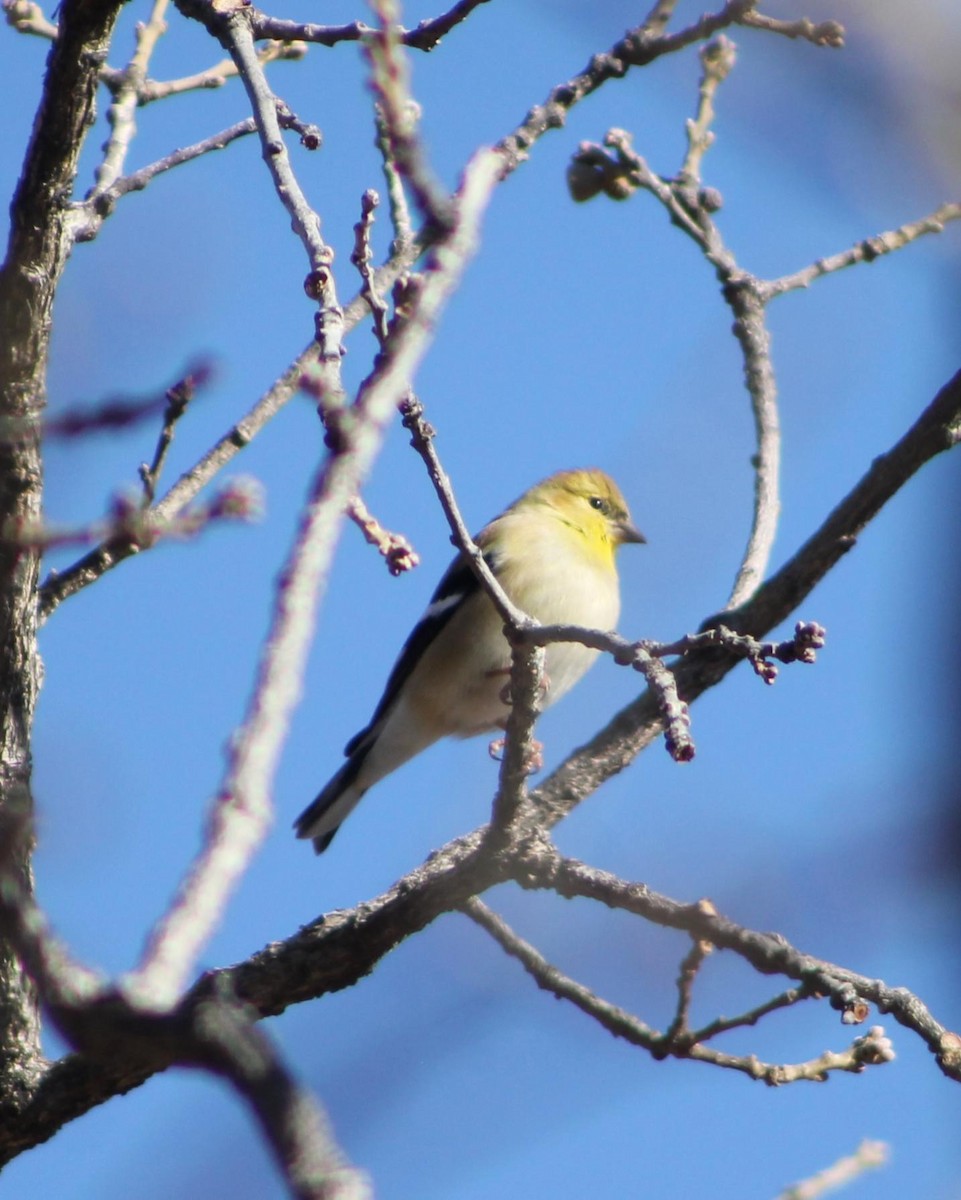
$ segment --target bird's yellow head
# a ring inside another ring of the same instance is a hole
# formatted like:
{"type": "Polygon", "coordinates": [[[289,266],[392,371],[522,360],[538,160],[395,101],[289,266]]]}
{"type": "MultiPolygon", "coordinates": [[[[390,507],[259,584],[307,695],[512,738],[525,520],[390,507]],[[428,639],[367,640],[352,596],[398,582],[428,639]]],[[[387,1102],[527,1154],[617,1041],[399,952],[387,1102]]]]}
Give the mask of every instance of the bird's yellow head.
{"type": "Polygon", "coordinates": [[[600,557],[611,560],[617,547],[626,543],[644,543],[646,539],[633,523],[624,497],[614,481],[602,470],[591,468],[558,472],[535,486],[518,502],[518,506],[546,509],[575,535],[585,540],[589,548],[600,557]]]}

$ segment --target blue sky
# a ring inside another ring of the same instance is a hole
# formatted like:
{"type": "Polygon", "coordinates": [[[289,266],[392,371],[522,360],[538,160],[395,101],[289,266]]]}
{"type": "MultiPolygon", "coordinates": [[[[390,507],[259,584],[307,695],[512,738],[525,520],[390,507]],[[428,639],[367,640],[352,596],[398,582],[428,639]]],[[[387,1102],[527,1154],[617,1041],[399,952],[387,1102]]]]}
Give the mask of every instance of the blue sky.
{"type": "MultiPolygon", "coordinates": [[[[697,761],[678,768],[657,745],[556,831],[561,850],[686,900],[709,895],[721,911],[750,927],[778,930],[806,951],[916,991],[947,1026],[961,1026],[956,868],[940,849],[942,806],[956,796],[957,650],[945,651],[957,607],[959,459],[942,456],[897,497],[797,615],[826,625],[830,642],[814,668],[788,668],[770,690],[742,668],[693,709],[697,761]]],[[[382,1200],[479,1200],[493,1196],[769,1197],[873,1137],[892,1144],[892,1163],[848,1194],[950,1200],[961,1195],[958,1086],[944,1080],[919,1040],[885,1020],[898,1060],[864,1075],[770,1090],[696,1063],[654,1063],[543,994],[464,918],[450,916],[397,950],[353,990],[296,1008],[267,1026],[321,1098],[350,1157],[371,1171],[382,1200]]],[[[679,167],[699,69],[689,52],[602,88],[494,196],[480,250],[416,382],[468,521],[476,529],[535,480],[559,467],[598,464],[617,477],[650,544],[622,554],[623,634],[674,639],[724,604],[750,521],[752,425],[729,319],[709,269],[649,197],[573,206],[563,172],[576,143],[625,126],[654,169],[668,175],[679,167]]],[[[42,633],[46,678],[35,730],[39,897],[74,952],[111,973],[129,968],[196,846],[230,733],[244,712],[272,590],[321,441],[310,402],[297,398],[235,463],[266,484],[265,520],[146,553],[63,605],[42,633]]],[[[52,410],[165,386],[199,356],[217,362],[216,381],[177,431],[168,483],[239,417],[312,335],[312,313],[301,288],[306,263],[250,140],[176,172],[123,201],[94,244],[77,247],[57,302],[49,391],[52,410]]],[[[945,76],[912,65],[932,43],[956,62],[961,16],[950,3],[926,5],[933,34],[884,39],[878,30],[914,5],[860,1],[801,10],[784,1],[774,15],[838,16],[850,26],[843,53],[738,30],[739,65],[723,88],[704,180],[723,193],[722,232],[744,268],[774,277],[957,198],[961,173],[945,76]]],[[[289,823],[338,765],[342,744],[366,721],[394,655],[450,556],[449,538],[421,463],[393,428],[364,495],[380,519],[410,536],[424,560],[419,571],[394,581],[353,531],[345,531],[276,790],[277,824],[205,956],[205,967],[237,961],[326,911],[378,894],[445,840],[485,820],[496,773],[482,741],[438,746],[371,793],[321,861],[290,837],[289,823]]],[[[772,565],[787,558],[958,367],[959,226],[779,301],[770,310],[784,434],[783,515],[772,565]]],[[[267,1197],[282,1190],[244,1108],[215,1080],[173,1071],[78,1121],[7,1168],[2,1184],[15,1197],[267,1197]]],[[[489,3],[412,70],[435,169],[450,184],[475,145],[496,140],[637,17],[633,5],[489,3]]],[[[586,905],[502,889],[489,900],[565,970],[656,1025],[668,1023],[683,940],[586,905]]],[[[380,184],[357,48],[347,45],[271,69],[276,91],[324,131],[324,149],[294,162],[334,248],[341,294],[353,293],[349,254],[362,190],[380,184]]],[[[76,524],[96,518],[154,448],[155,430],[147,428],[49,449],[48,517],[76,524]]],[[[132,167],[224,127],[245,113],[239,86],[141,109],[132,167]]],[[[632,675],[604,662],[538,726],[550,768],[637,692],[632,675]]],[[[0,185],[11,192],[46,49],[7,30],[0,37],[4,84],[0,185]]],[[[801,1061],[851,1040],[827,1005],[808,1005],[722,1044],[776,1061],[801,1061]]],[[[696,993],[701,1018],[742,1010],[778,989],[727,956],[713,956],[696,993]]],[[[181,75],[214,61],[205,35],[173,14],[151,74],[181,75]]],[[[350,338],[346,377],[354,385],[367,371],[374,342],[364,328],[350,338]]],[[[127,10],[111,61],[119,66],[144,7],[127,10]]],[[[93,134],[84,161],[88,180],[102,136],[93,134]]],[[[366,15],[340,4],[331,21],[366,15]]],[[[435,10],[406,8],[409,25],[435,10]]]]}

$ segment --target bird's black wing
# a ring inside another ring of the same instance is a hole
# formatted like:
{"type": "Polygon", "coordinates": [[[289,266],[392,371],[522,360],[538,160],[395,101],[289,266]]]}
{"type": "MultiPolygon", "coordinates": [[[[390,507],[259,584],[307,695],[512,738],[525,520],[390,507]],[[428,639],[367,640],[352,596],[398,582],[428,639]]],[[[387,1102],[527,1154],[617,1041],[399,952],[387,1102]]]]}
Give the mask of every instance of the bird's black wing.
{"type": "MultiPolygon", "coordinates": [[[[440,581],[423,615],[407,639],[391,671],[382,696],[368,725],[351,739],[345,748],[345,754],[349,756],[360,748],[392,705],[404,684],[429,646],[444,628],[458,607],[479,590],[481,585],[464,555],[459,555],[450,565],[440,581]]],[[[483,556],[490,569],[495,570],[495,554],[488,550],[483,556]]]]}

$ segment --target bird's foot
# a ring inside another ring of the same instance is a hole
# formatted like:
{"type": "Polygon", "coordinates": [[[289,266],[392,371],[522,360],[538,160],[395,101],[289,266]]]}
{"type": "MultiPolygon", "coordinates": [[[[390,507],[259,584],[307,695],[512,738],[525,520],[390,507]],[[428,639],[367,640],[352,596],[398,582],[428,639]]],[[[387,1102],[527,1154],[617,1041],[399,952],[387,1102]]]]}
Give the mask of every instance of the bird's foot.
{"type": "MultiPolygon", "coordinates": [[[[530,775],[539,772],[543,765],[543,744],[538,741],[532,740],[525,762],[525,773],[530,775]]],[[[506,737],[500,737],[491,741],[488,748],[490,756],[496,761],[502,760],[506,742],[506,737]]]]}

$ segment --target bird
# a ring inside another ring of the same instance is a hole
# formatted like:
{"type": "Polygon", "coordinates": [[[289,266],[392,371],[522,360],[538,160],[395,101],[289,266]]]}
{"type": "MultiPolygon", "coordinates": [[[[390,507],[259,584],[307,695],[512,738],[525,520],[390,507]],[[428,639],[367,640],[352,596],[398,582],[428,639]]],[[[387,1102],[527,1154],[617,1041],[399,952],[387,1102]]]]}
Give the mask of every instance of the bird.
{"type": "MultiPolygon", "coordinates": [[[[510,706],[505,690],[511,667],[511,648],[503,632],[504,622],[462,552],[446,570],[424,613],[401,649],[370,722],[346,744],[346,761],[293,824],[298,838],[311,840],[317,855],[327,849],[342,823],[369,788],[444,736],[465,738],[504,729],[510,706]]],[[[542,624],[571,624],[612,631],[620,614],[620,590],[614,554],[621,545],[647,541],[632,521],[625,499],[615,482],[599,468],[561,470],[533,486],[482,530],[475,540],[487,564],[514,604],[542,624]]],[[[600,653],[576,642],[549,644],[545,653],[542,707],[555,702],[581,678],[600,653]]]]}

